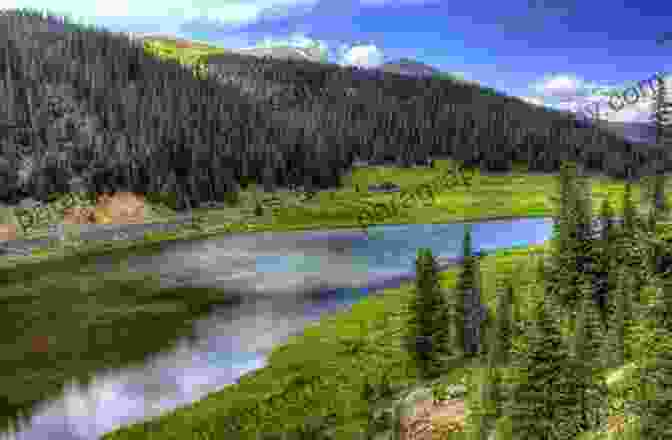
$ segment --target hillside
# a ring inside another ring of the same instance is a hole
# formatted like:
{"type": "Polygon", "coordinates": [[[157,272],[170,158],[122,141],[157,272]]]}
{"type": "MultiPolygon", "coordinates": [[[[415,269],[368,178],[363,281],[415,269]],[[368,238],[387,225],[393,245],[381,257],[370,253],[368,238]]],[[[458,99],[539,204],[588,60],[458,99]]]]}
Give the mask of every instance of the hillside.
{"type": "Polygon", "coordinates": [[[50,193],[70,191],[70,182],[80,177],[89,191],[167,192],[177,195],[179,208],[188,208],[209,200],[224,201],[227,193],[255,180],[269,189],[279,186],[302,185],[309,189],[336,186],[357,155],[362,160],[396,160],[404,166],[432,155],[449,156],[491,170],[509,170],[514,160],[526,162],[531,170],[554,170],[562,157],[577,158],[591,168],[622,177],[629,166],[643,173],[661,162],[661,153],[593,128],[578,128],[572,117],[552,110],[534,107],[516,98],[494,94],[481,87],[447,79],[409,77],[380,71],[377,78],[363,79],[356,69],[302,60],[281,60],[234,53],[202,54],[201,61],[207,61],[209,77],[199,77],[175,59],[159,59],[139,40],[106,31],[73,26],[58,18],[17,11],[0,16],[0,38],[8,43],[0,47],[0,119],[14,125],[0,133],[4,200],[15,201],[26,196],[44,200],[50,193]]]}

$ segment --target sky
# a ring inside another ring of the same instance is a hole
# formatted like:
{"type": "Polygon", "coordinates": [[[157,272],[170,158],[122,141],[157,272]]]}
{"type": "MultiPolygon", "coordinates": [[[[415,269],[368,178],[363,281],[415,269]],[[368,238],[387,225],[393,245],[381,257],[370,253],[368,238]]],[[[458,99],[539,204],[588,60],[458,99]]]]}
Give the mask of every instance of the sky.
{"type": "Polygon", "coordinates": [[[614,121],[644,121],[649,118],[651,101],[644,97],[615,111],[608,106],[605,92],[622,90],[659,72],[672,72],[672,2],[657,0],[587,0],[472,0],[466,1],[432,0],[191,0],[105,0],[0,0],[0,9],[27,7],[52,10],[84,22],[103,26],[113,31],[143,33],[158,33],[205,41],[226,48],[241,48],[286,44],[301,47],[320,47],[329,62],[373,67],[405,56],[539,105],[574,111],[599,101],[600,117],[614,121]],[[668,38],[663,44],[656,43],[660,38],[668,38]]]}

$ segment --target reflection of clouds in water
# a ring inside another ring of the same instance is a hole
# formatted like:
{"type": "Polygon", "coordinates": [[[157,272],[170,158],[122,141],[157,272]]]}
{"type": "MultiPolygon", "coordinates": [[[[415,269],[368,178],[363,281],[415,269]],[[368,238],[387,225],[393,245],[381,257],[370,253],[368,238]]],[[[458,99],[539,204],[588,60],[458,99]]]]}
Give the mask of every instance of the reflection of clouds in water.
{"type": "MultiPolygon", "coordinates": [[[[172,351],[154,356],[140,368],[125,369],[112,375],[96,375],[89,392],[65,390],[66,397],[35,412],[34,424],[25,435],[16,436],[16,440],[90,440],[116,428],[192,402],[233,382],[243,374],[264,366],[266,354],[290,335],[299,333],[311,319],[315,319],[328,309],[342,309],[379,287],[398,287],[401,273],[414,271],[413,261],[418,247],[431,247],[436,255],[447,256],[460,251],[463,224],[428,227],[387,226],[376,239],[350,241],[344,252],[340,241],[320,242],[316,240],[292,248],[283,241],[274,248],[264,242],[265,251],[253,243],[254,249],[238,250],[243,241],[222,242],[206,246],[183,246],[154,259],[142,268],[156,272],[173,271],[175,276],[202,267],[202,271],[189,274],[209,281],[228,272],[219,284],[223,286],[259,282],[266,282],[271,293],[291,283],[319,284],[322,280],[329,280],[339,287],[328,294],[308,296],[294,295],[273,295],[238,305],[219,308],[217,312],[195,323],[195,339],[179,341],[172,351]],[[269,273],[255,272],[254,257],[266,255],[268,266],[277,266],[269,273]],[[343,284],[353,283],[368,280],[369,289],[342,289],[343,284]],[[294,265],[296,274],[278,271],[277,264],[294,265]],[[203,260],[194,250],[199,247],[212,255],[203,260]],[[231,275],[244,273],[244,276],[259,278],[231,280],[231,275]],[[415,229],[411,235],[406,229],[415,229]]],[[[472,228],[474,247],[495,247],[530,241],[534,242],[550,235],[551,221],[533,220],[513,229],[507,222],[476,225],[472,228]]]]}

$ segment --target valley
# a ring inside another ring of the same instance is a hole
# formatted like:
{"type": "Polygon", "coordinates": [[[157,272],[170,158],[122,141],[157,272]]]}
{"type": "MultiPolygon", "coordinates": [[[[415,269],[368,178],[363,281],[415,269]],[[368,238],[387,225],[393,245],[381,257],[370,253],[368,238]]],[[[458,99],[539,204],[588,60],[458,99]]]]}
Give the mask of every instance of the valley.
{"type": "Polygon", "coordinates": [[[59,435],[80,439],[255,439],[412,440],[521,439],[563,430],[564,439],[588,440],[652,437],[668,429],[671,334],[669,272],[672,250],[669,220],[671,153],[664,145],[628,140],[623,127],[581,126],[567,113],[536,106],[407,59],[373,72],[322,62],[295,48],[229,51],[169,36],[130,38],[88,29],[73,30],[58,20],[27,11],[0,17],[0,64],[0,117],[15,127],[0,134],[0,223],[6,248],[0,255],[0,352],[0,419],[8,438],[31,440],[59,435]],[[70,421],[69,404],[87,393],[72,391],[74,382],[89,390],[88,421],[70,421]],[[143,390],[113,393],[100,383],[108,380],[116,386],[143,390]],[[414,338],[430,338],[429,349],[408,342],[414,338]],[[106,391],[115,411],[99,409],[106,391]],[[373,191],[384,183],[398,192],[373,191]],[[147,407],[132,409],[133,395],[147,407]],[[163,401],[180,394],[179,404],[163,401]],[[451,185],[433,184],[445,177],[451,185]]]}

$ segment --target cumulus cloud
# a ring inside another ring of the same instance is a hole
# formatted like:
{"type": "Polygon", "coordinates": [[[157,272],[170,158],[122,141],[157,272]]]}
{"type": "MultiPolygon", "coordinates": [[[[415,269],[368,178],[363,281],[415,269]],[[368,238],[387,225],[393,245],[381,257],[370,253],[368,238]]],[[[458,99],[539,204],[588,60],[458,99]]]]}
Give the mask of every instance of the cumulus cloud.
{"type": "Polygon", "coordinates": [[[538,106],[544,106],[546,105],[542,99],[538,97],[533,97],[525,96],[520,98],[522,99],[522,100],[530,104],[532,104],[538,106]]]}
{"type": "MultiPolygon", "coordinates": [[[[650,120],[652,100],[650,91],[643,93],[636,103],[620,107],[621,100],[615,102],[616,110],[609,105],[609,99],[612,94],[621,95],[628,87],[637,86],[637,80],[618,85],[610,84],[603,82],[593,82],[585,81],[572,74],[546,75],[542,80],[534,83],[529,87],[536,92],[536,100],[542,100],[545,105],[562,110],[567,110],[591,118],[598,114],[601,119],[617,122],[644,122],[650,120]]],[[[668,83],[672,79],[669,75],[667,79],[668,83]]],[[[521,98],[530,102],[528,98],[521,98]]]]}
{"type": "Polygon", "coordinates": [[[577,96],[580,96],[584,86],[583,81],[573,75],[565,74],[560,74],[558,75],[548,75],[533,85],[532,87],[537,94],[549,97],[557,98],[563,101],[570,100],[577,96]]]}
{"type": "Polygon", "coordinates": [[[348,65],[362,67],[375,67],[382,64],[384,57],[382,51],[376,46],[372,44],[367,44],[365,45],[351,45],[353,46],[342,45],[339,49],[339,64],[344,65],[348,65]]]}

